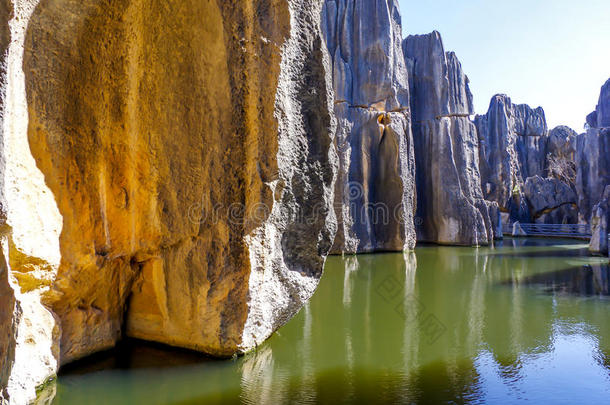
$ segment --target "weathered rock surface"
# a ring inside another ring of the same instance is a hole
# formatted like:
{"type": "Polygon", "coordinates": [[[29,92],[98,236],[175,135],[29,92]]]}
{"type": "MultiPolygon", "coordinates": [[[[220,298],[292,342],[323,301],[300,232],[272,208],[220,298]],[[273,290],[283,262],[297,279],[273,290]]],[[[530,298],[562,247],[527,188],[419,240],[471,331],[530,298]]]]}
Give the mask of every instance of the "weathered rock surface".
{"type": "Polygon", "coordinates": [[[569,159],[574,159],[575,153],[575,144],[578,133],[569,127],[565,126],[557,126],[549,132],[547,143],[547,153],[555,157],[569,159]]]}
{"type": "Polygon", "coordinates": [[[330,72],[319,25],[321,2],[291,0],[275,2],[167,1],[134,0],[126,2],[16,0],[2,3],[2,45],[7,51],[2,74],[3,91],[0,202],[4,211],[2,241],[4,260],[0,261],[0,344],[6,356],[0,369],[0,391],[3,398],[19,404],[33,398],[36,388],[62,364],[113,346],[123,334],[225,356],[251,349],[289,319],[314,292],[336,229],[332,201],[336,161],[332,137],[330,72]]]}
{"type": "Polygon", "coordinates": [[[503,239],[503,226],[501,212],[497,202],[486,201],[488,208],[494,239],[498,240],[503,239]]]}
{"type": "Polygon", "coordinates": [[[587,224],[590,221],[594,205],[596,205],[602,198],[604,190],[610,183],[610,128],[590,128],[587,132],[579,135],[576,140],[576,188],[578,196],[578,201],[580,221],[587,224]]]}
{"type": "Polygon", "coordinates": [[[524,186],[524,194],[528,201],[533,219],[535,223],[556,224],[574,224],[578,222],[577,196],[574,190],[567,184],[555,178],[543,178],[539,176],[535,176],[527,179],[524,186]]]}
{"type": "Polygon", "coordinates": [[[608,235],[610,232],[610,185],[605,187],[604,193],[600,202],[594,206],[591,218],[591,222],[592,236],[589,249],[594,254],[606,255],[609,253],[608,248],[608,235]]]}
{"type": "Polygon", "coordinates": [[[397,1],[349,0],[326,0],[322,15],[322,24],[333,66],[333,85],[335,93],[335,113],[338,123],[335,139],[340,161],[339,175],[336,186],[335,203],[339,227],[333,250],[337,253],[371,252],[377,250],[401,250],[414,248],[415,234],[413,222],[414,198],[414,162],[409,105],[408,75],[400,46],[401,36],[400,17],[397,1]]]}
{"type": "Polygon", "coordinates": [[[599,101],[597,105],[596,110],[589,115],[586,120],[587,124],[592,128],[601,128],[610,127],[610,78],[601,88],[599,101]]]}
{"type": "Polygon", "coordinates": [[[587,117],[588,128],[587,132],[578,136],[575,143],[576,167],[576,188],[579,200],[580,221],[586,223],[592,220],[593,206],[597,204],[603,199],[606,186],[610,185],[610,78],[602,87],[596,111],[587,117]]]}
{"type": "Polygon", "coordinates": [[[454,53],[446,53],[439,33],[435,32],[425,35],[409,36],[403,43],[403,49],[410,68],[412,114],[416,163],[417,203],[417,216],[421,223],[417,228],[418,240],[445,244],[468,245],[490,244],[494,233],[487,203],[483,200],[478,163],[478,150],[476,128],[469,118],[473,111],[472,95],[468,85],[469,81],[454,53]]]}
{"type": "Polygon", "coordinates": [[[492,98],[487,114],[475,117],[479,146],[479,160],[484,198],[498,202],[501,211],[508,214],[510,221],[530,222],[531,218],[523,193],[524,182],[528,177],[539,176],[544,176],[546,171],[547,137],[548,130],[544,113],[541,107],[533,109],[526,105],[515,105],[507,95],[497,95],[492,98]]]}
{"type": "Polygon", "coordinates": [[[576,179],[575,149],[576,145],[576,139],[578,135],[574,130],[566,126],[559,126],[550,131],[547,142],[546,173],[547,177],[555,178],[575,187],[576,179]]]}

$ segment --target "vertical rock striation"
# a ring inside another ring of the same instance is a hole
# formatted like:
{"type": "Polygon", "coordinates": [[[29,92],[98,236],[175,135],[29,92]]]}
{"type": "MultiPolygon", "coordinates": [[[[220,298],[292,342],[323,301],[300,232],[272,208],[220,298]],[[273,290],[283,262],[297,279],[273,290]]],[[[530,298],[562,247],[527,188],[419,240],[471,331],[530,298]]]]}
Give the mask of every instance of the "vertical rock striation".
{"type": "Polygon", "coordinates": [[[591,220],[592,236],[589,249],[593,254],[608,255],[609,251],[608,247],[609,247],[608,235],[610,232],[610,185],[606,185],[602,198],[599,203],[593,206],[591,220]]]}
{"type": "Polygon", "coordinates": [[[548,130],[543,109],[539,107],[534,110],[526,105],[515,105],[507,95],[495,95],[491,101],[487,114],[474,117],[478,135],[481,178],[485,198],[497,202],[506,220],[528,222],[532,220],[530,210],[523,194],[523,187],[528,177],[544,176],[546,172],[546,158],[548,130]]]}
{"type": "Polygon", "coordinates": [[[606,128],[610,127],[610,78],[601,88],[599,100],[597,105],[596,110],[587,116],[586,121],[589,127],[594,128],[606,128]]]}
{"type": "Polygon", "coordinates": [[[409,104],[408,75],[400,45],[401,39],[400,18],[397,1],[349,0],[326,0],[323,10],[322,24],[331,58],[337,122],[336,142],[340,164],[335,200],[339,228],[333,251],[351,253],[381,250],[400,250],[413,248],[415,243],[413,220],[414,200],[414,161],[409,104]]]}
{"type": "Polygon", "coordinates": [[[579,200],[578,202],[581,222],[589,222],[593,213],[593,206],[599,203],[603,198],[603,194],[606,186],[610,185],[610,79],[602,86],[598,104],[596,110],[587,117],[587,123],[589,127],[586,132],[578,136],[576,140],[576,166],[577,170],[576,185],[579,200]]]}
{"type": "Polygon", "coordinates": [[[492,226],[489,211],[497,208],[484,200],[480,180],[476,128],[468,117],[474,113],[472,99],[468,84],[469,80],[462,70],[461,64],[453,52],[446,53],[439,32],[435,32],[425,35],[409,36],[403,43],[403,51],[408,61],[411,84],[411,101],[416,162],[417,196],[417,216],[421,221],[418,231],[418,240],[444,244],[467,245],[481,245],[490,243],[498,226],[492,226]]]}
{"type": "MultiPolygon", "coordinates": [[[[0,394],[16,403],[32,399],[36,388],[62,364],[113,346],[123,334],[224,356],[252,349],[293,316],[314,292],[337,227],[332,206],[336,167],[329,67],[319,24],[322,3],[299,0],[239,2],[208,1],[60,1],[15,0],[2,3],[2,46],[7,50],[3,67],[1,170],[2,251],[4,259],[0,261],[0,347],[9,354],[0,369],[0,394]]],[[[386,127],[402,127],[399,118],[386,127]]],[[[380,171],[392,163],[383,160],[380,171]]]]}

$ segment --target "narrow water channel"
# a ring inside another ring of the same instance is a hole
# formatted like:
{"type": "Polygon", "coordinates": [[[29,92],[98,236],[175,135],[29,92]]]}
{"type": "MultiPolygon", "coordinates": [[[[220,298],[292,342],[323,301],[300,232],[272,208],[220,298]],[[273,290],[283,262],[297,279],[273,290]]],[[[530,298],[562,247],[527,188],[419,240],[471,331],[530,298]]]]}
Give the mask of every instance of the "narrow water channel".
{"type": "Polygon", "coordinates": [[[321,285],[312,300],[295,318],[255,352],[236,360],[210,360],[190,352],[176,351],[137,342],[125,342],[121,348],[66,368],[47,393],[58,404],[93,404],[306,403],[343,403],[364,402],[387,403],[607,403],[610,393],[610,268],[607,260],[587,257],[582,243],[563,240],[509,239],[494,249],[423,246],[409,254],[385,254],[329,258],[321,285]]]}

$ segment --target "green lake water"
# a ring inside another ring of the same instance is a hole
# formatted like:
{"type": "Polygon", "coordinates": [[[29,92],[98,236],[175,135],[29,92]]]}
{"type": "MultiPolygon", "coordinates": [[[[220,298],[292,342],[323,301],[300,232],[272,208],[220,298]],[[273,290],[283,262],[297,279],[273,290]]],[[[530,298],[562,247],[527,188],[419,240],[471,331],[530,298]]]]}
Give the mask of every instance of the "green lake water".
{"type": "Polygon", "coordinates": [[[610,269],[607,259],[587,257],[582,242],[538,239],[508,239],[494,249],[423,246],[408,254],[395,253],[329,258],[318,290],[308,305],[293,319],[255,352],[232,360],[211,360],[190,352],[178,351],[138,342],[127,342],[114,352],[103,354],[64,369],[49,393],[57,404],[174,404],[241,403],[249,404],[312,403],[514,403],[595,404],[610,403],[610,269]]]}

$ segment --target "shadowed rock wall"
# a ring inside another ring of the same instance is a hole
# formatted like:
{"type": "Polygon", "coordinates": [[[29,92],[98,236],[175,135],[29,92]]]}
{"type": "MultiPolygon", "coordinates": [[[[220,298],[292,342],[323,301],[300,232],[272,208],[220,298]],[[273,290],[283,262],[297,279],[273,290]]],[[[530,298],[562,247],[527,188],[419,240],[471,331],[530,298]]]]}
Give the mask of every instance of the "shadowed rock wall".
{"type": "Polygon", "coordinates": [[[504,215],[504,221],[514,221],[529,222],[533,221],[528,203],[523,193],[525,181],[530,177],[545,176],[548,132],[544,111],[540,107],[533,109],[526,105],[515,105],[507,95],[495,95],[491,101],[487,114],[475,116],[479,147],[479,160],[482,186],[485,198],[497,202],[504,215]]]}
{"type": "Polygon", "coordinates": [[[418,240],[445,244],[468,245],[483,245],[492,242],[495,228],[492,224],[489,213],[490,206],[483,198],[481,187],[478,159],[478,147],[476,129],[468,116],[474,113],[472,98],[468,85],[469,81],[454,53],[446,53],[439,32],[424,35],[410,36],[403,42],[403,48],[410,70],[414,139],[416,162],[417,194],[417,216],[422,222],[417,228],[418,240]]]}
{"type": "Polygon", "coordinates": [[[333,83],[335,94],[335,113],[337,120],[336,142],[340,163],[335,199],[339,228],[333,249],[334,253],[348,253],[411,249],[415,244],[415,233],[413,224],[414,198],[414,162],[409,99],[408,76],[400,45],[401,37],[400,17],[397,1],[349,0],[326,0],[323,11],[322,22],[328,48],[332,59],[333,83]]]}
{"type": "Polygon", "coordinates": [[[590,222],[593,206],[599,203],[603,196],[604,190],[610,183],[610,79],[601,88],[599,101],[596,110],[587,117],[588,128],[586,132],[578,136],[576,140],[576,163],[577,171],[576,186],[579,200],[580,218],[581,222],[590,222]]]}

